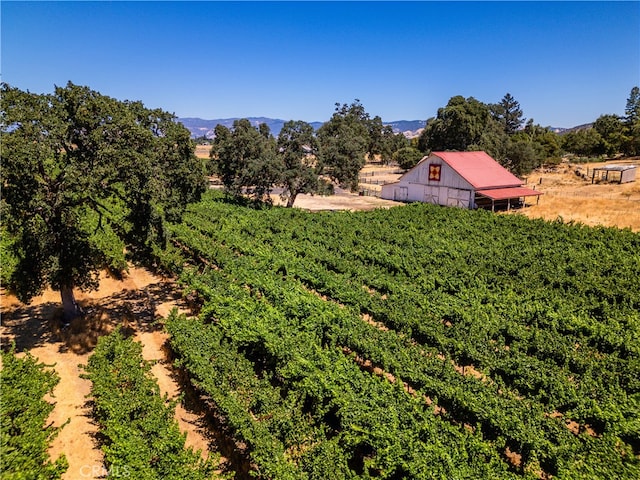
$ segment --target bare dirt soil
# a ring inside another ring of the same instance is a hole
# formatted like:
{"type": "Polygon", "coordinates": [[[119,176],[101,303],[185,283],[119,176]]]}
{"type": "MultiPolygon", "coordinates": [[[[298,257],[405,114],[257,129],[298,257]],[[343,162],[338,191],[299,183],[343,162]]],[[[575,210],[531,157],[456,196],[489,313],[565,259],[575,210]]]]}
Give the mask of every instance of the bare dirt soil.
{"type": "MultiPolygon", "coordinates": [[[[389,208],[393,206],[401,205],[401,203],[383,199],[373,196],[366,196],[342,191],[333,195],[324,197],[319,195],[300,194],[296,198],[294,207],[312,211],[337,210],[364,211],[379,208],[389,208]]],[[[287,203],[282,201],[278,195],[272,194],[271,197],[273,201],[274,205],[284,205],[287,203]]]]}
{"type": "MultiPolygon", "coordinates": [[[[86,364],[90,354],[100,336],[107,334],[119,325],[143,345],[143,358],[156,362],[152,370],[158,382],[162,394],[168,394],[170,398],[177,398],[183,391],[171,367],[165,343],[168,337],[156,320],[167,316],[172,308],[177,307],[182,313],[187,311],[174,284],[169,280],[158,277],[143,269],[131,267],[125,278],[118,280],[102,274],[98,291],[78,294],[77,298],[86,312],[86,316],[75,320],[67,327],[62,327],[60,320],[61,311],[59,293],[49,290],[33,300],[30,305],[23,305],[3,290],[1,306],[2,324],[0,331],[3,347],[15,340],[17,352],[27,350],[42,362],[52,366],[61,378],[50,399],[56,403],[48,421],[55,426],[65,425],[52,443],[50,454],[54,459],[63,454],[67,457],[69,467],[63,478],[70,480],[104,477],[103,458],[97,439],[98,429],[91,416],[91,405],[87,397],[91,387],[90,381],[80,377],[83,371],[80,365],[86,364]]],[[[202,452],[206,457],[213,441],[206,432],[204,415],[179,403],[175,411],[181,430],[187,434],[186,445],[202,452]]]]}

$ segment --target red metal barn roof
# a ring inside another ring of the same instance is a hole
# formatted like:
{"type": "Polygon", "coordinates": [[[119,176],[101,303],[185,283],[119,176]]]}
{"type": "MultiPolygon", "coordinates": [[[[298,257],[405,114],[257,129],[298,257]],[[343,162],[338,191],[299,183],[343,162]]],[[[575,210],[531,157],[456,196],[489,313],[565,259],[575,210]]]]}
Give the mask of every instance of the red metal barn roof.
{"type": "Polygon", "coordinates": [[[432,152],[432,155],[439,157],[459,174],[476,189],[480,189],[521,186],[523,182],[498,163],[498,162],[483,151],[474,151],[470,152],[432,152]]]}

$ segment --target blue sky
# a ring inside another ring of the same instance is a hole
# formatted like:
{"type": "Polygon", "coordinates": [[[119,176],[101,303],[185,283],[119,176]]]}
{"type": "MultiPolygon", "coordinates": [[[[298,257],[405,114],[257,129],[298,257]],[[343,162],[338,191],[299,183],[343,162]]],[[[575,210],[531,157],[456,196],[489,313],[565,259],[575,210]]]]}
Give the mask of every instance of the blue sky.
{"type": "Polygon", "coordinates": [[[632,86],[640,85],[640,2],[204,2],[15,2],[1,1],[1,81],[40,94],[71,81],[117,98],[143,101],[147,107],[160,107],[181,117],[219,118],[253,116],[316,121],[330,118],[336,102],[349,103],[358,97],[371,115],[379,115],[386,121],[430,118],[454,95],[472,96],[486,103],[498,102],[508,91],[519,101],[525,116],[545,126],[568,127],[589,122],[606,113],[622,114],[632,86]]]}

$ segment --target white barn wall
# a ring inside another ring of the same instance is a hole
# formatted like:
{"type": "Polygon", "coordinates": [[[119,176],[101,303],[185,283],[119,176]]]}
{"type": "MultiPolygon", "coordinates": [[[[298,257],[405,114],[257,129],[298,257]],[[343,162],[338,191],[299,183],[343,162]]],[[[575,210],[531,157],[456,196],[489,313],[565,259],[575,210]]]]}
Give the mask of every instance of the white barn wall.
{"type": "Polygon", "coordinates": [[[437,157],[432,157],[428,159],[424,159],[413,169],[406,173],[395,183],[382,186],[381,198],[400,201],[421,202],[468,208],[474,208],[474,198],[473,187],[459,174],[447,164],[437,157]],[[429,180],[429,165],[440,165],[440,181],[429,180]]]}

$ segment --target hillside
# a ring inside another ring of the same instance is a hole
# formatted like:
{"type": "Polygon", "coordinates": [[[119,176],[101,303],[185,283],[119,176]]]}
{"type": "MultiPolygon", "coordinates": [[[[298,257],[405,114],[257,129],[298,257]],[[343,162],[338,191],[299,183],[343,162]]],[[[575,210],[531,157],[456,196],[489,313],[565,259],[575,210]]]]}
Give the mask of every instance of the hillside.
{"type": "Polygon", "coordinates": [[[592,123],[588,123],[569,128],[555,127],[551,127],[551,130],[555,133],[562,135],[572,132],[576,132],[582,130],[586,130],[592,128],[594,124],[592,123]]]}

